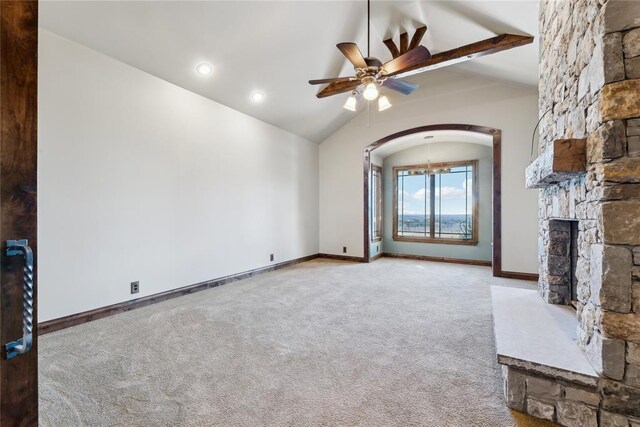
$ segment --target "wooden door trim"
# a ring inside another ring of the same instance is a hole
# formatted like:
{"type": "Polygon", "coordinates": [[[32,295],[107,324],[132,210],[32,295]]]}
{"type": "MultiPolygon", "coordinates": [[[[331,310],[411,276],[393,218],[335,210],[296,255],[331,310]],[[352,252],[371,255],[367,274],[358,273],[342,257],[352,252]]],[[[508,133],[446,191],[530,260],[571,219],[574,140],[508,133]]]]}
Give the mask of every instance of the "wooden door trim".
{"type": "Polygon", "coordinates": [[[478,133],[492,136],[492,169],[493,173],[492,188],[493,195],[492,206],[493,225],[492,238],[492,268],[493,276],[502,277],[501,236],[501,130],[495,128],[464,124],[437,124],[417,127],[401,131],[384,137],[365,147],[363,158],[364,197],[363,216],[364,224],[363,228],[364,240],[364,262],[371,262],[370,247],[369,195],[369,181],[371,162],[371,152],[390,142],[402,137],[418,133],[433,131],[454,130],[478,133]]]}
{"type": "MultiPolygon", "coordinates": [[[[380,182],[379,186],[381,203],[384,208],[384,201],[383,178],[384,180],[382,166],[374,164],[371,165],[372,171],[372,175],[378,174],[380,182]]],[[[373,242],[379,242],[383,239],[384,232],[383,227],[380,231],[380,234],[372,239],[373,242]]],[[[380,212],[376,212],[377,219],[377,223],[383,223],[383,209],[381,209],[380,212]]],[[[376,193],[374,192],[372,195],[371,204],[377,203],[376,193]]],[[[375,181],[371,184],[375,186],[375,181]]]]}
{"type": "Polygon", "coordinates": [[[37,260],[37,98],[38,1],[0,1],[0,234],[1,244],[0,301],[0,342],[2,353],[0,364],[0,426],[32,426],[38,424],[37,319],[37,261],[34,267],[33,320],[33,339],[29,352],[7,360],[4,345],[23,336],[22,294],[24,257],[20,256],[7,256],[5,241],[28,239],[35,260],[37,260]]]}

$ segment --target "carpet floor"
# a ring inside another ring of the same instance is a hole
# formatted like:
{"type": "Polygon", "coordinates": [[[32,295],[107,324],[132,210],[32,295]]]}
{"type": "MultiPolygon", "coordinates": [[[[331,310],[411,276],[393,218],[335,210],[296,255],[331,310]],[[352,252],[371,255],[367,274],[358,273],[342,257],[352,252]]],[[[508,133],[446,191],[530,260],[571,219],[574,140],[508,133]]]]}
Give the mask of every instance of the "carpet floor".
{"type": "Polygon", "coordinates": [[[40,424],[44,426],[480,426],[539,426],[550,425],[508,410],[503,400],[500,369],[496,362],[491,315],[490,284],[532,287],[531,283],[492,278],[489,268],[384,258],[370,264],[316,260],[41,336],[39,342],[40,400],[40,424]]]}

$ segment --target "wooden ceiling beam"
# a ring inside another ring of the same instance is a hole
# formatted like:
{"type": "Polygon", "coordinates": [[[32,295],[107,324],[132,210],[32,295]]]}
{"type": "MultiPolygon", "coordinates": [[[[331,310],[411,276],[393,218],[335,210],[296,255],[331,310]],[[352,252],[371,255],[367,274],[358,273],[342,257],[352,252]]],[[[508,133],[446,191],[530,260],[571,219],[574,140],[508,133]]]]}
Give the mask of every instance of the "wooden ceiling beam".
{"type": "Polygon", "coordinates": [[[400,34],[400,44],[398,47],[394,42],[392,37],[388,39],[383,41],[391,53],[393,58],[394,59],[412,49],[420,45],[422,39],[427,30],[427,26],[423,25],[415,30],[410,42],[409,41],[408,33],[404,32],[400,34]]]}
{"type": "Polygon", "coordinates": [[[392,38],[388,39],[383,41],[383,42],[387,48],[388,48],[392,55],[393,60],[399,56],[400,56],[400,52],[396,45],[395,44],[392,38]]]}
{"type": "Polygon", "coordinates": [[[408,43],[409,45],[408,38],[408,33],[404,32],[400,34],[400,54],[405,54],[408,50],[408,43]]]}
{"type": "Polygon", "coordinates": [[[404,77],[447,66],[467,61],[476,58],[496,53],[532,43],[535,37],[527,36],[510,34],[503,34],[498,36],[435,54],[429,59],[408,69],[401,72],[392,73],[387,76],[400,76],[404,77]]]}
{"type": "Polygon", "coordinates": [[[427,26],[424,26],[417,28],[412,38],[408,48],[410,50],[420,45],[420,43],[425,34],[427,30],[427,26]]]}

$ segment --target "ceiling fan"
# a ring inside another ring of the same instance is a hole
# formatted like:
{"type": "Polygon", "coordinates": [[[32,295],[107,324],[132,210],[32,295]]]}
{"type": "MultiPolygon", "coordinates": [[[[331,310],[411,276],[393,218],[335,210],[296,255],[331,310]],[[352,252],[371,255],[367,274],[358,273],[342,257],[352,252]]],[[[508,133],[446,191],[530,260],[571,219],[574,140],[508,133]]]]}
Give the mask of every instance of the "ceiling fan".
{"type": "Polygon", "coordinates": [[[346,58],[353,64],[355,71],[355,76],[312,80],[308,82],[313,85],[324,84],[329,84],[317,93],[316,97],[321,98],[347,92],[353,92],[343,107],[354,112],[356,108],[356,94],[361,93],[364,99],[368,101],[374,101],[378,98],[378,110],[382,111],[392,106],[386,96],[380,96],[380,87],[387,88],[401,93],[405,95],[409,95],[418,89],[419,85],[398,79],[390,76],[407,71],[431,58],[431,54],[427,48],[419,45],[424,31],[417,31],[405,52],[384,64],[378,59],[370,56],[370,0],[367,0],[367,57],[364,57],[356,44],[347,42],[337,44],[337,47],[346,58]]]}
{"type": "Polygon", "coordinates": [[[416,84],[401,80],[399,78],[460,63],[532,43],[534,39],[531,35],[502,34],[432,55],[425,47],[418,45],[427,30],[426,26],[417,28],[410,42],[407,32],[400,33],[400,43],[397,47],[391,38],[383,41],[393,56],[392,60],[383,64],[376,58],[370,57],[370,0],[367,1],[367,58],[363,56],[355,43],[341,43],[336,46],[354,66],[356,76],[314,80],[308,82],[313,85],[329,84],[319,91],[316,96],[322,98],[346,92],[352,93],[343,107],[355,112],[357,101],[355,95],[359,93],[368,101],[378,100],[378,111],[392,107],[387,98],[380,95],[380,86],[408,95],[414,92],[419,86],[416,84]]]}

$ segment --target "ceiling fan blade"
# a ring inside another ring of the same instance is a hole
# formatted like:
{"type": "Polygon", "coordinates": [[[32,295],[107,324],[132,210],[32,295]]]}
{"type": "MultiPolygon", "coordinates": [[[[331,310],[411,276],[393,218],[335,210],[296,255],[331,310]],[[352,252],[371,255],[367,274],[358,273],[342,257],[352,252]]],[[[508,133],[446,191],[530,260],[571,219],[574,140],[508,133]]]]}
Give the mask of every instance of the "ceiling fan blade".
{"type": "Polygon", "coordinates": [[[336,46],[348,60],[353,64],[355,68],[367,68],[367,65],[359,49],[355,43],[340,43],[336,46]]]}
{"type": "Polygon", "coordinates": [[[336,82],[349,81],[353,79],[353,77],[339,77],[337,78],[331,78],[323,79],[309,80],[309,84],[314,85],[330,83],[336,82]]]}
{"type": "Polygon", "coordinates": [[[344,81],[331,83],[327,86],[318,92],[317,97],[322,98],[338,94],[352,91],[356,89],[362,82],[356,80],[354,81],[344,81]]]}
{"type": "Polygon", "coordinates": [[[384,64],[381,68],[384,75],[388,75],[401,72],[404,70],[424,62],[431,58],[431,54],[427,48],[423,46],[419,46],[384,64]]]}
{"type": "Polygon", "coordinates": [[[397,79],[389,78],[382,83],[382,86],[401,93],[405,95],[409,95],[416,91],[420,86],[417,84],[397,79]]]}

